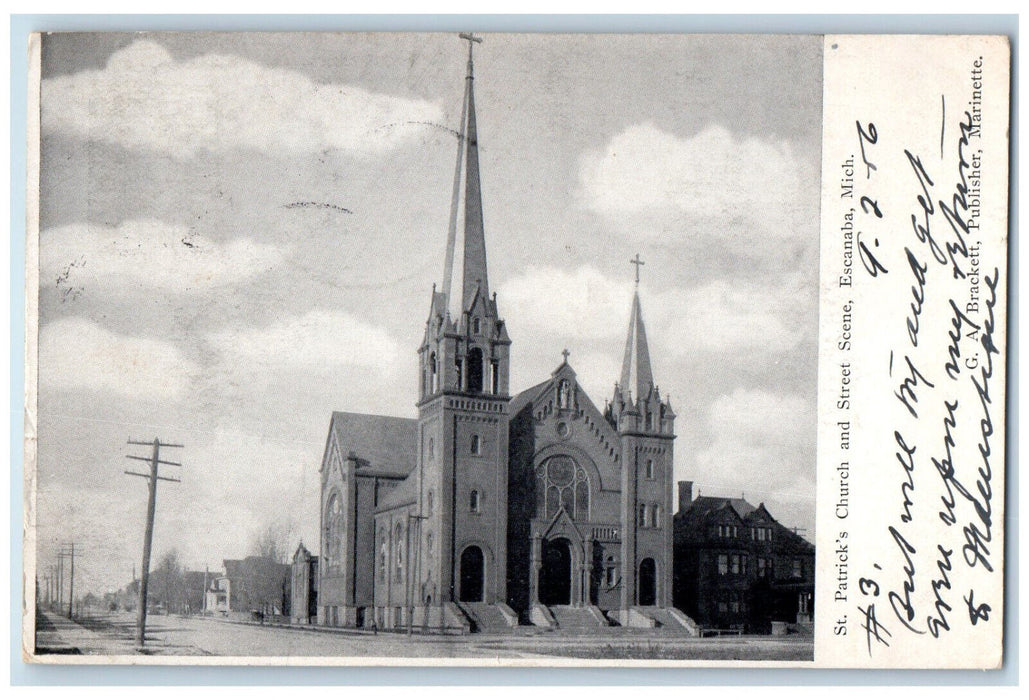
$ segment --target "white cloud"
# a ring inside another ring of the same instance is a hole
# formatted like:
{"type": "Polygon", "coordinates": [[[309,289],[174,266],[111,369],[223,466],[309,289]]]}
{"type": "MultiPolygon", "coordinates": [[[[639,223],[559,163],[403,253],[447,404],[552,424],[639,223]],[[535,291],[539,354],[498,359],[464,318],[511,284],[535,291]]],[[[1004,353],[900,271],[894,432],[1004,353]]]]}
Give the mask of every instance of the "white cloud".
{"type": "Polygon", "coordinates": [[[81,290],[88,294],[93,288],[129,284],[178,292],[210,288],[237,282],[279,265],[284,257],[276,247],[241,238],[225,243],[218,243],[190,233],[187,227],[150,220],[124,221],[116,227],[78,223],[42,231],[40,235],[41,286],[57,284],[59,290],[81,290]]]}
{"type": "Polygon", "coordinates": [[[620,229],[645,237],[711,236],[734,242],[746,254],[746,241],[759,242],[768,235],[778,242],[797,236],[797,221],[817,215],[818,180],[815,165],[796,156],[788,142],[778,142],[752,137],[740,139],[722,127],[712,125],[686,140],[646,123],[632,126],[613,138],[604,148],[584,155],[580,165],[581,195],[586,206],[606,217],[620,229]]]}
{"type": "Polygon", "coordinates": [[[355,86],[317,83],[297,71],[267,67],[236,56],[209,54],[178,62],[157,42],[143,39],[113,54],[104,68],[43,80],[42,125],[44,132],[70,132],[92,139],[129,147],[146,147],[186,159],[203,149],[218,150],[237,148],[291,152],[335,148],[358,153],[377,153],[413,138],[426,127],[413,122],[440,121],[441,107],[427,102],[374,93],[355,86]]]}
{"type": "Polygon", "coordinates": [[[816,309],[815,286],[803,275],[795,273],[783,277],[774,283],[719,279],[694,289],[671,289],[642,300],[645,321],[654,318],[654,325],[661,333],[654,338],[673,356],[686,356],[698,350],[725,353],[756,351],[767,353],[787,352],[806,342],[814,343],[816,309]]]}
{"type": "Polygon", "coordinates": [[[627,326],[631,301],[632,287],[630,283],[612,281],[592,266],[586,265],[572,271],[546,266],[530,266],[521,274],[506,281],[497,294],[503,307],[515,310],[509,315],[517,313],[518,324],[579,339],[598,339],[624,335],[627,326]]]}
{"type": "Polygon", "coordinates": [[[402,355],[399,343],[382,327],[372,325],[344,313],[314,310],[302,316],[279,321],[263,328],[227,329],[210,335],[209,340],[218,352],[235,365],[245,364],[251,372],[275,371],[284,367],[314,367],[329,370],[335,367],[347,366],[376,371],[384,375],[393,372],[402,355]]]}
{"type": "Polygon", "coordinates": [[[720,396],[709,406],[706,427],[710,439],[707,444],[697,446],[695,466],[690,468],[690,477],[709,495],[737,496],[744,492],[752,503],[764,501],[776,505],[780,511],[791,514],[792,525],[813,518],[815,467],[813,457],[816,434],[815,400],[813,395],[807,398],[794,394],[780,394],[765,390],[736,388],[732,394],[720,396]]]}
{"type": "MultiPolygon", "coordinates": [[[[640,293],[643,313],[652,352],[662,351],[675,357],[687,356],[696,351],[727,352],[782,352],[791,350],[806,340],[814,341],[815,324],[805,325],[790,320],[815,318],[815,286],[803,274],[786,275],[771,284],[749,280],[715,280],[703,286],[689,289],[674,288],[655,292],[643,286],[640,293]]],[[[607,278],[594,267],[587,265],[572,271],[540,266],[529,267],[524,273],[507,281],[498,292],[502,305],[517,311],[518,324],[537,331],[578,339],[619,341],[625,339],[632,296],[632,284],[607,278]]]]}
{"type": "Polygon", "coordinates": [[[56,390],[77,388],[104,391],[132,397],[169,398],[181,395],[197,370],[196,365],[183,356],[173,345],[157,340],[120,335],[107,330],[89,320],[73,317],[46,324],[40,328],[39,351],[39,380],[42,388],[56,390]]]}

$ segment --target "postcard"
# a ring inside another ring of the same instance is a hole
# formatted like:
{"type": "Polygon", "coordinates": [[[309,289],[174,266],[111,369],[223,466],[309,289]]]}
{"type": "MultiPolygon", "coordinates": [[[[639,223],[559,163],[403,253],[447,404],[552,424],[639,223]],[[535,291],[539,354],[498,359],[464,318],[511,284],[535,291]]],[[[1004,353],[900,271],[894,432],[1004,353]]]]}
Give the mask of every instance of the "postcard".
{"type": "Polygon", "coordinates": [[[997,668],[1003,663],[1005,414],[1010,46],[1005,36],[85,32],[34,35],[31,42],[23,658],[41,664],[186,664],[997,668]]]}

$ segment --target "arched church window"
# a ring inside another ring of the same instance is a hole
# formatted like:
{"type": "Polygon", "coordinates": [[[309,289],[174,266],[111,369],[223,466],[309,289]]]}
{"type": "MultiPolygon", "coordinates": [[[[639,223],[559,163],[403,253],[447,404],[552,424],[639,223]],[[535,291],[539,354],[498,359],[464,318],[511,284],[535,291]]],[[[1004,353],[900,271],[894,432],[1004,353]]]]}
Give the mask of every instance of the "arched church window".
{"type": "Polygon", "coordinates": [[[479,434],[473,434],[471,438],[471,454],[476,455],[481,455],[481,440],[479,434]]]}
{"type": "Polygon", "coordinates": [[[589,490],[589,481],[585,471],[568,455],[556,455],[543,462],[536,470],[537,506],[537,517],[552,518],[561,507],[574,519],[589,520],[590,495],[589,490]]]}
{"type": "Polygon", "coordinates": [[[342,509],[339,494],[333,493],[326,509],[326,538],[327,568],[339,567],[341,556],[341,550],[343,537],[342,528],[342,509]]]}
{"type": "Polygon", "coordinates": [[[657,528],[661,528],[661,506],[658,504],[654,504],[652,508],[652,527],[657,528]]]}
{"type": "Polygon", "coordinates": [[[430,516],[433,514],[434,502],[434,492],[430,489],[427,494],[426,503],[427,513],[425,514],[430,516]]]}
{"type": "Polygon", "coordinates": [[[646,469],[645,471],[647,479],[655,479],[655,473],[654,462],[651,458],[646,461],[646,469]]]}
{"type": "Polygon", "coordinates": [[[467,390],[471,392],[479,393],[483,391],[483,376],[484,372],[483,359],[483,353],[481,348],[476,347],[469,350],[467,361],[468,365],[467,369],[468,383],[467,390]]]}
{"type": "Polygon", "coordinates": [[[395,577],[397,581],[402,580],[403,576],[404,557],[403,528],[401,524],[396,524],[394,541],[395,553],[395,577]]]}
{"type": "Polygon", "coordinates": [[[480,317],[474,317],[473,322],[473,333],[477,335],[480,334],[480,328],[481,330],[480,321],[480,317]]]}
{"type": "Polygon", "coordinates": [[[385,581],[388,564],[388,545],[386,536],[382,536],[380,547],[379,568],[379,579],[385,581]]]}
{"type": "Polygon", "coordinates": [[[478,513],[481,509],[481,500],[479,492],[476,490],[472,490],[470,493],[469,506],[471,512],[478,513]]]}
{"type": "Polygon", "coordinates": [[[434,538],[433,534],[430,530],[426,536],[426,550],[427,556],[432,556],[434,549],[434,538]]]}
{"type": "Polygon", "coordinates": [[[640,503],[639,506],[638,521],[638,525],[640,528],[644,528],[648,527],[648,523],[647,519],[648,511],[647,505],[640,503]]]}
{"type": "Polygon", "coordinates": [[[430,381],[430,391],[433,393],[437,392],[439,387],[438,382],[438,360],[435,352],[430,354],[429,364],[429,368],[431,380],[430,381]]]}

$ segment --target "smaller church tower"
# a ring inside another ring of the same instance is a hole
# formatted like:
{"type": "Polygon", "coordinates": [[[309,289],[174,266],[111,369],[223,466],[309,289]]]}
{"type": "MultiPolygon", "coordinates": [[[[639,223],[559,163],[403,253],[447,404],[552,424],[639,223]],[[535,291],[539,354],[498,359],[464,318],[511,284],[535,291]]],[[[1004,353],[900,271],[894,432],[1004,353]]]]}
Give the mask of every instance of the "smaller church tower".
{"type": "Polygon", "coordinates": [[[621,481],[623,582],[621,608],[625,610],[634,606],[670,607],[672,603],[672,507],[674,415],[669,399],[662,398],[653,378],[650,356],[639,296],[639,266],[643,264],[638,255],[632,262],[637,266],[636,282],[620,379],[615,386],[613,398],[607,410],[607,417],[617,430],[621,445],[622,467],[621,481]]]}

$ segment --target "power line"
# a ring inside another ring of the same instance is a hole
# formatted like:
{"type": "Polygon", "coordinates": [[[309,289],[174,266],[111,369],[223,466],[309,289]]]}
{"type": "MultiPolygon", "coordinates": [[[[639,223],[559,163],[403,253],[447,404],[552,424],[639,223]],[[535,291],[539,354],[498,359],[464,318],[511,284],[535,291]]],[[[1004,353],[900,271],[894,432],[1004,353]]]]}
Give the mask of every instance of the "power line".
{"type": "Polygon", "coordinates": [[[142,650],[145,644],[145,632],[147,609],[147,598],[152,541],[155,515],[157,481],[161,480],[179,483],[179,479],[160,476],[158,472],[161,464],[172,466],[183,466],[179,463],[160,460],[160,448],[183,448],[182,444],[162,443],[158,437],[151,442],[128,440],[129,445],[152,446],[152,453],[149,458],[126,454],[127,458],[150,462],[150,473],[146,474],[125,470],[126,474],[142,477],[148,479],[148,504],[143,546],[141,579],[139,588],[136,639],[137,649],[142,650]]]}

